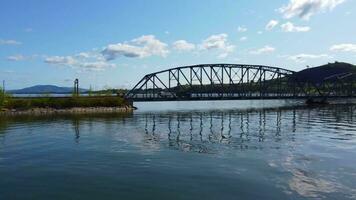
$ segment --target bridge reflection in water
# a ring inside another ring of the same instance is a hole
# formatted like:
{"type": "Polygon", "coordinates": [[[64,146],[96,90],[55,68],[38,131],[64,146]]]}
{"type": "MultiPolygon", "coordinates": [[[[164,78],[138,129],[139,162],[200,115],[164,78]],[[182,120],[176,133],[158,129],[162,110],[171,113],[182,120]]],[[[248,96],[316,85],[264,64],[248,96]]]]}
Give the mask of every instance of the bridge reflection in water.
{"type": "MultiPolygon", "coordinates": [[[[274,149],[292,147],[294,142],[300,142],[307,138],[315,137],[320,138],[320,136],[335,140],[345,140],[356,135],[335,135],[331,130],[335,129],[335,132],[348,132],[356,130],[356,126],[354,123],[356,115],[356,105],[332,105],[324,107],[311,109],[305,106],[290,108],[259,109],[249,110],[226,110],[206,111],[139,113],[131,115],[116,115],[72,117],[68,119],[71,123],[73,134],[73,138],[76,143],[80,143],[82,130],[96,133],[98,129],[105,127],[106,134],[113,140],[121,139],[125,141],[128,140],[132,142],[146,150],[153,149],[166,146],[178,150],[205,153],[223,152],[226,150],[239,150],[273,148],[274,149]],[[324,133],[319,135],[307,135],[316,132],[324,133]],[[329,130],[326,134],[323,130],[329,130]],[[326,123],[325,127],[321,126],[326,123]]],[[[2,129],[6,130],[7,124],[3,121],[5,124],[0,123],[0,134],[2,129]]],[[[42,119],[30,120],[30,122],[36,122],[42,119]]]]}
{"type": "MultiPolygon", "coordinates": [[[[285,109],[264,109],[245,111],[215,111],[211,112],[175,113],[169,113],[143,114],[142,118],[144,126],[143,128],[145,133],[144,139],[146,143],[168,143],[170,148],[178,149],[184,151],[191,151],[203,153],[210,153],[214,151],[221,151],[221,148],[231,148],[244,150],[249,149],[280,148],[287,144],[281,144],[282,139],[285,143],[295,142],[296,133],[302,134],[308,133],[309,129],[313,129],[314,123],[320,123],[331,119],[338,120],[347,117],[347,121],[352,124],[354,112],[354,107],[350,106],[347,111],[342,111],[337,107],[333,107],[320,111],[324,116],[325,120],[319,116],[314,116],[316,112],[312,109],[299,108],[285,109]],[[339,113],[349,114],[346,116],[339,113]],[[301,131],[296,131],[299,127],[301,131]]],[[[348,128],[348,125],[344,125],[337,128],[348,128]]]]}
{"type": "Polygon", "coordinates": [[[164,114],[144,114],[144,124],[145,138],[147,142],[152,141],[158,142],[164,138],[168,139],[169,146],[178,149],[185,151],[193,151],[205,153],[210,151],[206,145],[223,144],[230,144],[240,149],[259,148],[256,143],[263,142],[267,139],[277,142],[282,139],[281,131],[288,132],[289,139],[293,139],[293,134],[296,130],[296,110],[289,111],[277,110],[270,110],[262,109],[253,111],[218,111],[203,113],[204,112],[164,114]],[[288,112],[288,117],[283,120],[289,121],[282,125],[282,113],[288,112]]]}

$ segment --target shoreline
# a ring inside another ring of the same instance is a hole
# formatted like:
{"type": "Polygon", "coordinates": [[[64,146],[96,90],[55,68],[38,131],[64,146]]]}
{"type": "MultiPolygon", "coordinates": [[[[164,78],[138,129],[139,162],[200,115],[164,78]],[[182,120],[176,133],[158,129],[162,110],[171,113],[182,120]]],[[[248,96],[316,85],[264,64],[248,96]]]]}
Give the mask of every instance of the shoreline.
{"type": "Polygon", "coordinates": [[[64,109],[46,108],[34,108],[25,110],[13,109],[6,109],[0,110],[0,116],[11,116],[28,115],[32,115],[36,116],[47,115],[68,114],[95,114],[116,113],[130,113],[134,111],[136,107],[130,106],[124,106],[120,107],[76,107],[64,109]]]}

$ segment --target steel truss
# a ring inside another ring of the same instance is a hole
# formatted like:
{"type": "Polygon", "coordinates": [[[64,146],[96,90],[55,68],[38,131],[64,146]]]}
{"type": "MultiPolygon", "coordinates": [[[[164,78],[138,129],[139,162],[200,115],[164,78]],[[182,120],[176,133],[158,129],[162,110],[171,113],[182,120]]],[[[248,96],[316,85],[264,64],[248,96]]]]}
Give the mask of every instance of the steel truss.
{"type": "Polygon", "coordinates": [[[355,76],[352,74],[335,75],[335,77],[329,77],[321,83],[316,84],[308,81],[299,81],[297,76],[295,76],[296,72],[280,68],[267,66],[257,65],[223,64],[205,64],[198,65],[178,67],[157,72],[145,75],[124,97],[136,101],[158,101],[181,100],[203,100],[226,99],[264,99],[287,98],[329,97],[333,95],[346,96],[353,96],[355,92],[354,83],[354,77],[350,83],[350,78],[355,76]],[[336,90],[341,87],[345,90],[336,90]]]}

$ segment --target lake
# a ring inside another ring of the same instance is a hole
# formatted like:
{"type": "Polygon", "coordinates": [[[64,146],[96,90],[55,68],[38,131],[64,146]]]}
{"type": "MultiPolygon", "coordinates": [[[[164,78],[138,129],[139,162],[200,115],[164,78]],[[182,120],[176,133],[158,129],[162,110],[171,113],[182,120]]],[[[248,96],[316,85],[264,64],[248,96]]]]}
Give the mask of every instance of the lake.
{"type": "Polygon", "coordinates": [[[71,115],[39,117],[24,116],[0,119],[0,199],[27,199],[45,200],[52,199],[237,199],[356,199],[356,104],[348,104],[309,108],[298,101],[264,101],[159,102],[151,103],[135,103],[139,109],[132,114],[96,115],[71,115]]]}

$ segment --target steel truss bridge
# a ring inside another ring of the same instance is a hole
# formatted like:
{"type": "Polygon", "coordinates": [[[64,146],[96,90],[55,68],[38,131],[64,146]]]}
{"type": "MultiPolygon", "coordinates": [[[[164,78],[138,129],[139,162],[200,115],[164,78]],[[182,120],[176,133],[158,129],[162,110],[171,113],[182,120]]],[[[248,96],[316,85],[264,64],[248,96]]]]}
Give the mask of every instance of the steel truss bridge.
{"type": "Polygon", "coordinates": [[[204,64],[188,66],[178,67],[157,72],[145,75],[125,96],[128,99],[135,101],[166,101],[189,100],[213,100],[236,99],[293,99],[324,98],[347,98],[354,97],[356,93],[356,81],[354,73],[343,73],[333,74],[326,77],[321,77],[310,78],[306,78],[298,72],[276,67],[257,65],[225,64],[204,64]]]}

